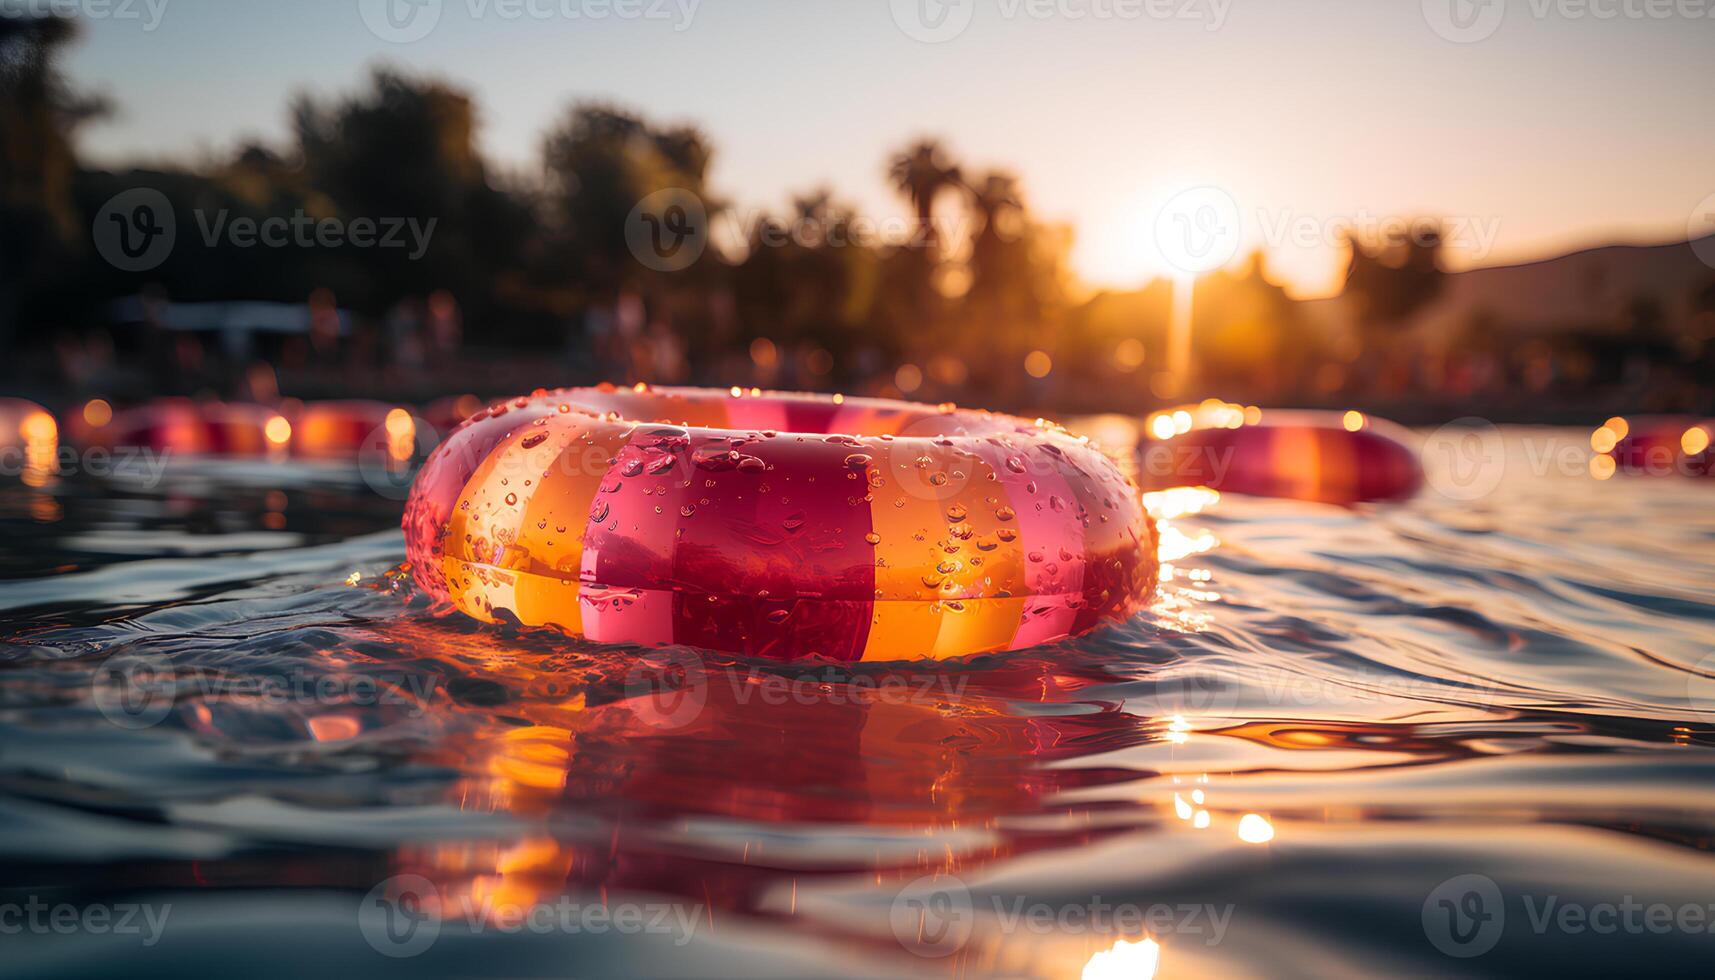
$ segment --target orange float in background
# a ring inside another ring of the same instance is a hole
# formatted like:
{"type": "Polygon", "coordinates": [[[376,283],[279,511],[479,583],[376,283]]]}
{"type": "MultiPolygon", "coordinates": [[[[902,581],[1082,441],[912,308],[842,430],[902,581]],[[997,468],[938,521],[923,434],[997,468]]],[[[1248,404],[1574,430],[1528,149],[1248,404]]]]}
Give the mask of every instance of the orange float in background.
{"type": "Polygon", "coordinates": [[[0,452],[7,456],[3,472],[20,474],[26,484],[39,486],[49,478],[56,468],[60,434],[59,427],[52,414],[40,405],[25,399],[5,397],[0,399],[0,452]]]}
{"type": "Polygon", "coordinates": [[[422,419],[432,425],[438,433],[447,433],[486,407],[487,403],[473,394],[463,394],[438,399],[425,405],[420,412],[422,419]]]}
{"type": "Polygon", "coordinates": [[[1592,465],[1592,472],[1602,478],[1617,472],[1650,475],[1710,475],[1715,472],[1715,451],[1711,447],[1715,439],[1715,419],[1700,419],[1694,416],[1641,416],[1630,418],[1617,416],[1609,419],[1591,434],[1591,448],[1599,455],[1592,465]],[[1611,466],[1598,462],[1604,457],[1612,461],[1611,466]]]}
{"type": "Polygon", "coordinates": [[[408,560],[421,588],[479,620],[548,627],[600,642],[688,646],[773,659],[817,657],[838,661],[944,658],[1033,646],[1080,633],[1137,611],[1156,582],[1155,534],[1133,485],[1103,453],[1052,425],[982,412],[876,399],[681,388],[606,388],[540,391],[479,412],[439,445],[413,484],[404,520],[408,560]]]}
{"type": "Polygon", "coordinates": [[[1204,403],[1152,413],[1145,421],[1137,449],[1138,481],[1148,491],[1180,486],[1205,486],[1217,491],[1341,504],[1410,498],[1422,484],[1422,469],[1409,432],[1395,424],[1356,412],[1262,409],[1208,399],[1204,403]]]}
{"type": "Polygon", "coordinates": [[[408,410],[384,402],[360,400],[309,402],[287,416],[291,424],[290,443],[293,455],[310,458],[354,457],[360,450],[400,441],[407,447],[412,444],[415,425],[408,410]]]}

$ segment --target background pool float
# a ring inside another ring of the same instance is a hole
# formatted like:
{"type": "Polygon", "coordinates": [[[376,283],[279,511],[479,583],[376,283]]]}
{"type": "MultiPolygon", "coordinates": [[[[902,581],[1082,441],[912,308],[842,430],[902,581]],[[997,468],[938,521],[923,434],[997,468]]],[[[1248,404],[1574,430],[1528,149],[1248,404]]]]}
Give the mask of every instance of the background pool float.
{"type": "Polygon", "coordinates": [[[98,424],[90,421],[86,411],[75,427],[76,440],[82,445],[109,449],[133,448],[171,454],[252,456],[264,454],[283,445],[280,417],[276,410],[256,403],[200,402],[187,398],[164,398],[107,414],[98,424]]]}
{"type": "Polygon", "coordinates": [[[1208,400],[1200,404],[1154,413],[1146,419],[1138,443],[1138,482],[1149,490],[1185,485],[1205,486],[1218,491],[1342,504],[1410,498],[1422,484],[1422,467],[1409,432],[1396,425],[1355,412],[1261,409],[1208,400]]]}
{"type": "Polygon", "coordinates": [[[1715,419],[1703,419],[1693,416],[1658,416],[1612,417],[1592,433],[1591,446],[1594,451],[1613,460],[1613,470],[1623,473],[1651,475],[1685,475],[1706,476],[1715,474],[1715,419]]]}
{"type": "Polygon", "coordinates": [[[776,659],[819,657],[841,661],[944,657],[1035,646],[1135,612],[1155,584],[1154,532],[1131,484],[1101,451],[1049,424],[978,412],[881,400],[757,392],[603,387],[540,392],[480,412],[443,441],[418,476],[405,514],[408,560],[421,587],[479,619],[548,627],[601,642],[690,646],[776,659]]]}

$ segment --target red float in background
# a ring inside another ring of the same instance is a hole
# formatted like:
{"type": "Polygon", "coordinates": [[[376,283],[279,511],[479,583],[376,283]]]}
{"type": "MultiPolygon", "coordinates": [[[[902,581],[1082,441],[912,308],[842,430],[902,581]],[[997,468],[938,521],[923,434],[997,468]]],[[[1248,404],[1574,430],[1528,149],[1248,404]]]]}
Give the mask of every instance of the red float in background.
{"type": "Polygon", "coordinates": [[[1592,465],[1592,474],[1604,479],[1616,472],[1649,475],[1710,475],[1715,472],[1715,420],[1686,416],[1639,416],[1631,419],[1615,416],[1591,433],[1591,447],[1599,455],[1592,465]],[[1598,462],[1604,457],[1612,461],[1610,466],[1598,462]]]}
{"type": "Polygon", "coordinates": [[[1218,491],[1341,504],[1410,498],[1422,484],[1422,467],[1409,433],[1400,426],[1355,412],[1261,409],[1211,400],[1195,405],[1154,413],[1146,419],[1138,445],[1138,482],[1149,491],[1177,486],[1204,486],[1218,491]]]}
{"type": "Polygon", "coordinates": [[[80,444],[110,449],[135,448],[180,455],[256,456],[283,450],[289,426],[276,410],[255,403],[197,402],[187,398],[169,398],[114,412],[99,400],[87,403],[72,423],[80,444]]]}

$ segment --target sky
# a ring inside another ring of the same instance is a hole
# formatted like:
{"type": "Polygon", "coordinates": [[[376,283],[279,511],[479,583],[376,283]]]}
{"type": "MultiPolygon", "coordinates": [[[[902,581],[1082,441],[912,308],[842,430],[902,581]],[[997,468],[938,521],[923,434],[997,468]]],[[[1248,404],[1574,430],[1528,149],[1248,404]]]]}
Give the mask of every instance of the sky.
{"type": "Polygon", "coordinates": [[[293,0],[52,0],[84,11],[85,33],[64,64],[75,85],[107,95],[117,112],[84,132],[79,149],[99,165],[198,161],[250,140],[285,142],[291,96],[354,91],[377,64],[443,77],[470,90],[479,104],[483,152],[507,170],[536,169],[541,135],[576,100],[613,101],[661,122],[694,122],[717,148],[710,186],[738,209],[784,208],[792,196],[822,186],[877,220],[905,212],[885,173],[888,155],[920,136],[937,136],[968,169],[1002,168],[1018,175],[1034,215],[1073,227],[1072,270],[1090,287],[1128,287],[1185,268],[1165,243],[1182,202],[1215,200],[1238,256],[1261,247],[1271,276],[1302,297],[1337,293],[1344,265],[1339,228],[1378,229],[1428,215],[1447,222],[1452,267],[1523,261],[1609,241],[1682,241],[1695,217],[1715,210],[1715,113],[1711,112],[1709,54],[1715,51],[1715,0],[293,0]]]}

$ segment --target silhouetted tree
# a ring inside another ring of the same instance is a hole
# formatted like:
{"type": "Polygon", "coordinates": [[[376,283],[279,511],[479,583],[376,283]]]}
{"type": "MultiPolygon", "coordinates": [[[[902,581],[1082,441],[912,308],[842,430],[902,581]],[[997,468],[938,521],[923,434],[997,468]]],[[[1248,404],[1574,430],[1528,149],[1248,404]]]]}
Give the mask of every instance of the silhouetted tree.
{"type": "Polygon", "coordinates": [[[58,277],[73,259],[70,247],[80,224],[72,192],[76,165],[71,136],[78,125],[107,111],[104,102],[72,92],[54,62],[77,31],[72,21],[63,18],[0,16],[0,353],[9,349],[14,334],[23,284],[43,276],[58,277]]]}

